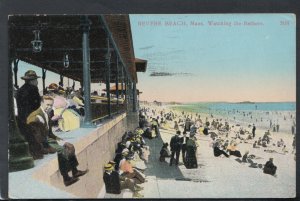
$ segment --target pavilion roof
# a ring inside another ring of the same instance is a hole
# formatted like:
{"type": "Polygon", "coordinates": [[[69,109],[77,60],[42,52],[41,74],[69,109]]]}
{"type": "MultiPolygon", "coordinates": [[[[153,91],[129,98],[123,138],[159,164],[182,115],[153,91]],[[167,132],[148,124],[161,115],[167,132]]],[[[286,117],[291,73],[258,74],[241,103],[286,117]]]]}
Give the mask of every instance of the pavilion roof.
{"type": "MultiPolygon", "coordinates": [[[[10,54],[21,60],[72,79],[78,81],[82,81],[83,77],[82,50],[82,39],[81,16],[77,15],[14,15],[9,17],[9,39],[10,54]],[[32,46],[31,42],[34,38],[33,30],[40,30],[40,39],[43,43],[43,47],[41,52],[35,53],[32,50],[32,46]],[[69,55],[70,64],[68,68],[64,68],[63,63],[63,58],[66,53],[69,55]]],[[[105,82],[106,71],[105,60],[105,56],[110,49],[111,53],[111,83],[116,80],[117,66],[116,58],[118,50],[122,59],[119,61],[119,78],[121,75],[121,60],[127,68],[131,78],[137,82],[136,66],[129,17],[128,15],[104,15],[105,22],[117,47],[115,49],[112,43],[109,49],[107,47],[107,34],[105,30],[105,26],[100,19],[100,16],[88,16],[91,23],[89,35],[90,59],[91,82],[105,82]]]]}

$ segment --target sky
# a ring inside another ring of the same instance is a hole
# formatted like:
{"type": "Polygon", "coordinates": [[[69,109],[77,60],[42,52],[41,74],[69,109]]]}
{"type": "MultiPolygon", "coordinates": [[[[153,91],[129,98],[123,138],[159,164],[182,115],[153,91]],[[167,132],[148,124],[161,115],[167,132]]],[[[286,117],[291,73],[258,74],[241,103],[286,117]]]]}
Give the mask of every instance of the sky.
{"type": "Polygon", "coordinates": [[[143,92],[140,96],[140,100],[153,101],[203,102],[210,101],[223,101],[236,102],[243,101],[266,102],[296,101],[296,47],[295,16],[291,14],[223,14],[215,15],[185,14],[183,15],[130,15],[131,26],[135,57],[148,60],[147,73],[138,73],[139,81],[137,87],[143,92]],[[149,76],[153,73],[166,72],[173,74],[169,76],[149,76]]]}
{"type": "MultiPolygon", "coordinates": [[[[139,100],[168,102],[172,101],[181,102],[214,102],[219,101],[238,102],[242,101],[267,102],[296,101],[296,23],[294,14],[204,14],[158,15],[130,15],[131,28],[135,57],[147,60],[147,72],[138,74],[138,82],[137,87],[142,93],[139,100]],[[169,76],[150,76],[154,73],[169,73],[169,76]]],[[[29,69],[35,70],[39,76],[43,75],[41,68],[25,63],[19,62],[18,81],[19,87],[25,82],[19,78],[29,69]]],[[[59,82],[59,75],[47,71],[46,85],[59,82]]],[[[105,88],[105,84],[93,84],[91,88],[99,93],[105,88]]],[[[39,89],[42,90],[42,80],[39,78],[39,89]]],[[[64,78],[64,86],[68,86],[68,79],[64,78]]],[[[77,90],[80,86],[77,81],[75,87],[77,90]]],[[[72,86],[73,81],[69,79],[69,85],[72,86]]]]}

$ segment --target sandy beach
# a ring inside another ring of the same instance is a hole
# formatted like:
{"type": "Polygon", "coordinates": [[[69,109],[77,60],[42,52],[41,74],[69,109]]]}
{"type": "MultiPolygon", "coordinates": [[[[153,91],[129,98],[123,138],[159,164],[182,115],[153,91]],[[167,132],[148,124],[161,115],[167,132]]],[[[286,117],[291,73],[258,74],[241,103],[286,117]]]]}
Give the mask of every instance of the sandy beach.
{"type": "MultiPolygon", "coordinates": [[[[295,154],[293,151],[293,135],[291,134],[290,127],[293,123],[293,118],[286,118],[285,121],[283,117],[292,114],[295,118],[295,112],[283,111],[278,112],[274,111],[267,114],[264,112],[257,112],[255,116],[264,120],[260,123],[256,124],[256,134],[254,139],[246,140],[234,139],[238,131],[241,127],[250,132],[252,128],[247,126],[254,123],[242,118],[243,115],[235,115],[235,121],[230,115],[226,116],[219,114],[212,113],[213,117],[209,114],[203,113],[199,113],[203,123],[206,119],[210,122],[217,119],[224,124],[226,118],[231,128],[227,136],[211,128],[209,131],[217,133],[219,138],[225,140],[234,140],[237,144],[237,148],[243,156],[246,151],[249,151],[249,155],[255,155],[253,162],[264,165],[272,157],[277,168],[276,175],[264,174],[262,169],[250,167],[249,163],[238,162],[239,158],[232,155],[228,158],[221,156],[215,157],[213,153],[212,142],[210,135],[204,135],[201,131],[201,126],[196,135],[198,146],[197,153],[198,169],[186,169],[184,165],[177,166],[184,177],[196,182],[186,181],[177,181],[174,177],[174,181],[168,182],[163,179],[160,181],[159,176],[156,176],[156,181],[160,188],[167,191],[162,185],[163,182],[171,189],[173,187],[178,190],[172,194],[170,193],[155,195],[145,191],[145,197],[150,197],[171,198],[173,194],[174,197],[199,198],[264,198],[268,197],[281,198],[294,197],[296,193],[296,167],[295,154]],[[271,137],[271,142],[265,147],[253,148],[253,143],[263,136],[268,129],[270,129],[271,137]],[[268,117],[274,119],[278,119],[280,126],[279,132],[273,132],[269,127],[268,117]],[[283,152],[281,147],[277,147],[277,143],[281,138],[284,142],[287,152],[283,152]],[[175,187],[179,184],[182,188],[175,187]]],[[[197,113],[177,111],[166,105],[160,106],[152,105],[140,105],[148,109],[147,115],[149,122],[152,117],[158,118],[163,114],[173,113],[176,118],[161,124],[160,132],[163,142],[170,142],[171,137],[175,135],[174,122],[187,115],[195,117],[197,113]]],[[[174,167],[169,167],[166,162],[165,168],[169,169],[174,167]]],[[[179,130],[183,131],[183,127],[179,125],[179,130]]],[[[246,138],[247,134],[240,136],[246,138]]],[[[181,155],[180,160],[182,164],[181,155]]]]}

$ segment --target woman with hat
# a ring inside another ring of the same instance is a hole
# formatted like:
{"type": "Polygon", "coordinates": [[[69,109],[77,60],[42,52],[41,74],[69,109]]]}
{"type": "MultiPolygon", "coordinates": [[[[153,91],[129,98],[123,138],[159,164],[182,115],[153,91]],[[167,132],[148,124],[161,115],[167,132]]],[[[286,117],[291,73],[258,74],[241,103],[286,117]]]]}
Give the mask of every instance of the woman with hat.
{"type": "Polygon", "coordinates": [[[186,143],[186,157],[185,164],[186,168],[190,169],[191,168],[196,168],[198,167],[196,153],[197,147],[195,134],[197,134],[194,132],[190,132],[190,136],[186,143]]]}
{"type": "Polygon", "coordinates": [[[80,127],[80,115],[72,109],[68,109],[69,105],[69,104],[64,95],[65,94],[63,90],[57,84],[53,83],[51,84],[50,84],[48,88],[48,92],[54,99],[53,112],[54,112],[52,116],[51,117],[52,121],[58,121],[58,126],[60,130],[64,131],[68,131],[76,129],[80,127]]]}

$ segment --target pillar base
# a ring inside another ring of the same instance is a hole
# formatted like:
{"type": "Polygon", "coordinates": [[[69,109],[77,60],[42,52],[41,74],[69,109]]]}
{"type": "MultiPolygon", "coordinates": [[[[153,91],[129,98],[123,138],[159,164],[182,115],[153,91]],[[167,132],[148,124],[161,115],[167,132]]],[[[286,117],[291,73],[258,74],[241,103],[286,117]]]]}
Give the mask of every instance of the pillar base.
{"type": "Polygon", "coordinates": [[[139,125],[139,117],[137,112],[127,112],[127,130],[134,131],[139,125]]]}
{"type": "Polygon", "coordinates": [[[9,170],[10,172],[24,170],[34,167],[34,161],[32,157],[28,154],[23,154],[27,152],[28,148],[28,143],[26,142],[18,142],[16,143],[10,143],[9,148],[10,155],[9,160],[9,170]]]}

